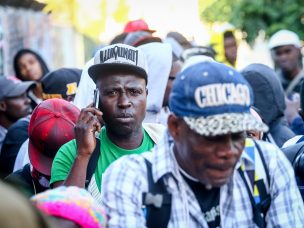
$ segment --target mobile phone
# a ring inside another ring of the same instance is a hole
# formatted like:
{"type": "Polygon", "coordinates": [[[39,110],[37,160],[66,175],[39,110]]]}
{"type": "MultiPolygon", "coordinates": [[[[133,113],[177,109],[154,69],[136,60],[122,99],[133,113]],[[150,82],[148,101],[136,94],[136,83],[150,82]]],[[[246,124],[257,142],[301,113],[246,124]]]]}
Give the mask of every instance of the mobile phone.
{"type": "Polygon", "coordinates": [[[94,107],[98,109],[99,107],[99,91],[97,87],[94,91],[93,108],[94,107]]]}

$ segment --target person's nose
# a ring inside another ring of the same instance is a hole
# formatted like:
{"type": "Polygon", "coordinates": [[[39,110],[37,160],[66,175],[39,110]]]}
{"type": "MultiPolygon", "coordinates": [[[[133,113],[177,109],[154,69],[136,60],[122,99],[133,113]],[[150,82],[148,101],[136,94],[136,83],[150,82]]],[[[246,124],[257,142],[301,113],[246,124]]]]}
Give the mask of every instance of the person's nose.
{"type": "Polygon", "coordinates": [[[278,56],[278,60],[281,61],[286,61],[288,58],[288,54],[284,52],[282,53],[278,56]]]}
{"type": "Polygon", "coordinates": [[[31,70],[31,65],[29,64],[25,64],[24,67],[25,71],[28,72],[31,70]]]}
{"type": "Polygon", "coordinates": [[[131,105],[130,99],[129,98],[126,93],[127,92],[124,92],[120,94],[118,102],[118,107],[121,108],[129,108],[131,105]]]}

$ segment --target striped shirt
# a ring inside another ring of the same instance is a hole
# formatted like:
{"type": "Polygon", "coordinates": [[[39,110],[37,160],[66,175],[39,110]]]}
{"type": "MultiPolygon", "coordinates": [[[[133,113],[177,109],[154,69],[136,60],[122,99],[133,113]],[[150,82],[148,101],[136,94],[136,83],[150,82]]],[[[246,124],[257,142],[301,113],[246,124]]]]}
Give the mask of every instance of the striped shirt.
{"type": "MultiPolygon", "coordinates": [[[[172,195],[172,205],[170,219],[168,227],[208,227],[194,194],[181,176],[180,172],[169,141],[169,137],[166,134],[161,143],[154,147],[152,153],[144,153],[140,155],[134,155],[126,156],[116,161],[108,168],[103,177],[102,190],[102,203],[109,217],[108,227],[145,227],[145,219],[142,207],[142,193],[148,192],[147,170],[144,158],[148,159],[152,164],[152,174],[155,182],[163,178],[168,190],[172,195]]],[[[294,177],[294,173],[290,164],[281,151],[275,146],[266,142],[259,141],[258,143],[262,149],[266,163],[268,166],[270,177],[269,191],[271,198],[271,204],[266,216],[267,227],[304,227],[304,206],[294,177]]],[[[252,205],[243,180],[238,172],[234,172],[228,183],[221,187],[220,192],[220,211],[221,227],[257,227],[253,221],[252,205]]],[[[250,162],[250,158],[244,151],[236,169],[240,166],[250,162]]]]}

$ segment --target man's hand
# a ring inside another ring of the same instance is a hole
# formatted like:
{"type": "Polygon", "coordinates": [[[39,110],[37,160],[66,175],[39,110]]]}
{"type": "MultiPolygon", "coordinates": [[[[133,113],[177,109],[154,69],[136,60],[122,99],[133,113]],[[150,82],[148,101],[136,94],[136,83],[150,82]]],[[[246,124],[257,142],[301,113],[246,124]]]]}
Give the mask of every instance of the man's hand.
{"type": "Polygon", "coordinates": [[[293,100],[291,100],[285,97],[285,100],[286,108],[284,112],[284,113],[289,124],[291,124],[294,119],[299,116],[300,101],[297,96],[296,94],[293,98],[293,100]]]}
{"type": "Polygon", "coordinates": [[[95,148],[96,144],[95,133],[96,131],[100,132],[102,125],[103,124],[99,121],[103,119],[102,118],[103,113],[97,109],[92,107],[89,107],[82,109],[75,127],[75,133],[77,148],[77,156],[87,158],[89,158],[93,152],[95,148]]]}

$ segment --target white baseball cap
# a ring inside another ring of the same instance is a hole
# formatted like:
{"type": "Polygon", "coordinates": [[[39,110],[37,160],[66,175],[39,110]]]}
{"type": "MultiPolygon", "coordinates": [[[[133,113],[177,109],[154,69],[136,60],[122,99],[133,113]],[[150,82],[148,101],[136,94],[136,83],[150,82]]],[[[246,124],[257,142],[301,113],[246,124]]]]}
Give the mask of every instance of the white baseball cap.
{"type": "Polygon", "coordinates": [[[271,49],[281,46],[289,45],[293,45],[298,48],[300,48],[302,47],[301,42],[298,35],[295,33],[289,30],[287,30],[283,29],[285,30],[280,30],[274,34],[272,36],[269,41],[268,47],[271,49]]]}
{"type": "Polygon", "coordinates": [[[146,58],[144,52],[136,47],[131,46],[124,44],[115,44],[104,47],[97,51],[94,57],[94,64],[88,68],[88,73],[95,83],[98,77],[103,76],[104,72],[110,70],[115,70],[117,71],[122,70],[126,70],[131,71],[137,74],[147,80],[147,76],[148,72],[146,58]]]}

